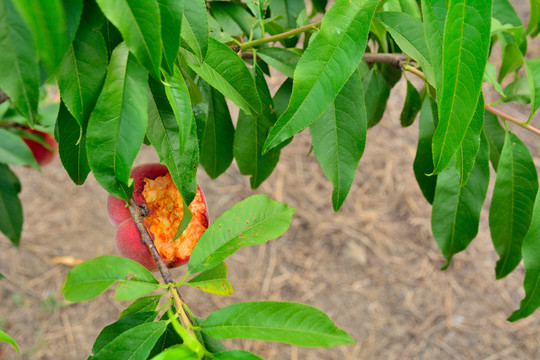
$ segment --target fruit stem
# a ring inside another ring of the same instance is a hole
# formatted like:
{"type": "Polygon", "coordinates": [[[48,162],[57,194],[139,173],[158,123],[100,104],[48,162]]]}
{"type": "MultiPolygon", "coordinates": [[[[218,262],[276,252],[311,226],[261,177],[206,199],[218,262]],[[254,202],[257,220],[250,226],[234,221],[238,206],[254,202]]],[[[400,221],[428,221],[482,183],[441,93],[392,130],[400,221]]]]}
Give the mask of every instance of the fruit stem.
{"type": "MultiPolygon", "coordinates": [[[[175,289],[175,291],[171,291],[179,309],[183,312],[183,306],[184,302],[178,288],[174,286],[175,282],[169,270],[163,261],[148,231],[144,225],[142,218],[141,210],[132,198],[129,202],[129,209],[141,236],[142,241],[148,248],[154,260],[158,266],[158,268],[165,283],[175,289]]],[[[185,322],[192,324],[191,318],[184,313],[185,322]]]]}

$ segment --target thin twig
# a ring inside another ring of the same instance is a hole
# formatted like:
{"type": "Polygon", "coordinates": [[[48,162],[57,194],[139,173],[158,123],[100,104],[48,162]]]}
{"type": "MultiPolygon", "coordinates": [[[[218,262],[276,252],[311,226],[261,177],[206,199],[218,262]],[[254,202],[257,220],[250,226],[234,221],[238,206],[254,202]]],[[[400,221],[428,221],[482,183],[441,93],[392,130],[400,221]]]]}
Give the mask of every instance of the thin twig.
{"type": "MultiPolygon", "coordinates": [[[[403,69],[409,58],[406,54],[396,53],[364,53],[363,58],[366,62],[371,63],[386,63],[391,65],[399,69],[403,69]]],[[[414,61],[411,60],[408,62],[414,64],[414,61]]]]}
{"type": "Polygon", "coordinates": [[[271,42],[280,41],[292,37],[296,35],[310,30],[321,24],[322,19],[313,23],[294,29],[282,33],[267,37],[265,37],[251,41],[246,42],[239,45],[240,50],[244,50],[258,46],[267,43],[271,42]]]}
{"type": "MultiPolygon", "coordinates": [[[[163,261],[150,235],[143,222],[143,217],[139,207],[132,198],[129,203],[130,212],[140,233],[142,241],[148,248],[153,258],[157,265],[163,279],[166,284],[169,285],[174,284],[174,280],[169,270],[163,261]]],[[[185,312],[183,308],[184,301],[177,287],[175,287],[175,291],[173,293],[173,297],[178,311],[185,322],[189,322],[192,326],[193,323],[190,317],[185,312]]]]}
{"type": "MultiPolygon", "coordinates": [[[[491,106],[486,104],[485,106],[485,110],[490,112],[500,117],[520,126],[526,129],[539,136],[540,136],[540,129],[534,127],[529,125],[527,121],[523,121],[512,116],[506,113],[491,106]]],[[[424,75],[421,71],[416,68],[411,66],[405,65],[403,69],[410,72],[420,77],[425,81],[426,80],[424,75]]]]}
{"type": "Polygon", "coordinates": [[[489,105],[485,105],[485,109],[490,112],[504,119],[514,123],[540,136],[540,129],[538,129],[530,125],[525,121],[520,120],[493,107],[489,105]]]}

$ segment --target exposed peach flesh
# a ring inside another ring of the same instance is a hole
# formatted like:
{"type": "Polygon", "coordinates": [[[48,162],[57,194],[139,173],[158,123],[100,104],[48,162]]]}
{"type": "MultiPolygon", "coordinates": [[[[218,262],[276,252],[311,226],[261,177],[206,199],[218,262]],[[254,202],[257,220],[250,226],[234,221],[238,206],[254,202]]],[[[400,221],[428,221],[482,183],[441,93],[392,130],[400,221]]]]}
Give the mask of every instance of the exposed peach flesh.
{"type": "Polygon", "coordinates": [[[194,200],[189,207],[193,215],[192,219],[187,227],[177,240],[173,240],[183,216],[183,212],[182,197],[173,182],[170,173],[153,179],[144,178],[144,189],[142,193],[148,207],[149,215],[144,218],[145,225],[153,237],[154,242],[162,258],[167,265],[176,261],[188,258],[200,237],[207,228],[207,220],[205,215],[206,209],[199,189],[198,189],[194,200]]]}

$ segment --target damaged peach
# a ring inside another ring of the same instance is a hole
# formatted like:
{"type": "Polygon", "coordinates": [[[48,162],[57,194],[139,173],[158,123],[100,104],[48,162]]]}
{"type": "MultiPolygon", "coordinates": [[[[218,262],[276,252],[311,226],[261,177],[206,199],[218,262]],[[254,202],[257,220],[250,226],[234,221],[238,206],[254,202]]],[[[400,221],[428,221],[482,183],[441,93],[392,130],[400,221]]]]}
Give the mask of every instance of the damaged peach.
{"type": "MultiPolygon", "coordinates": [[[[131,176],[134,180],[134,188],[133,199],[135,203],[144,209],[145,215],[143,222],[153,240],[164,263],[170,268],[179,266],[187,262],[194,247],[208,226],[208,214],[204,195],[199,186],[195,197],[189,207],[193,215],[191,221],[181,235],[176,240],[174,238],[183,217],[182,197],[177,189],[167,168],[159,164],[146,164],[133,169],[131,176]]],[[[146,246],[142,241],[136,225],[124,201],[109,195],[107,206],[109,218],[114,225],[118,226],[115,237],[115,244],[118,251],[121,255],[132,259],[153,271],[157,270],[157,265],[146,246]]]]}

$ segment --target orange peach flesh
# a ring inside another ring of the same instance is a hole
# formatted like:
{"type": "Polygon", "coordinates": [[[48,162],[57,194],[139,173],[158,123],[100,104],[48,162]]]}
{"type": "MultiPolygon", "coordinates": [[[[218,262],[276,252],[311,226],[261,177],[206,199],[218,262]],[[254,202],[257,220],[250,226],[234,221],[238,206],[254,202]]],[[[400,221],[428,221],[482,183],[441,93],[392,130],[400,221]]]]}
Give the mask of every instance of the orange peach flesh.
{"type": "Polygon", "coordinates": [[[174,263],[176,260],[188,259],[198,240],[206,229],[205,209],[205,205],[201,198],[200,190],[198,189],[194,200],[189,207],[193,215],[192,219],[187,227],[177,240],[173,240],[183,216],[183,211],[182,198],[173,181],[169,173],[165,175],[152,179],[144,178],[145,185],[142,194],[148,206],[149,211],[149,215],[144,218],[145,225],[154,238],[154,242],[162,258],[166,264],[174,263]]]}

